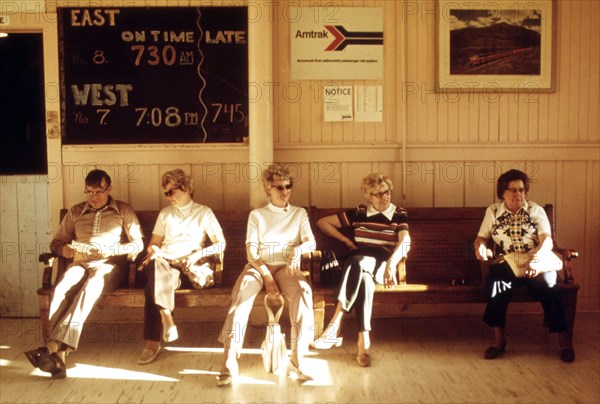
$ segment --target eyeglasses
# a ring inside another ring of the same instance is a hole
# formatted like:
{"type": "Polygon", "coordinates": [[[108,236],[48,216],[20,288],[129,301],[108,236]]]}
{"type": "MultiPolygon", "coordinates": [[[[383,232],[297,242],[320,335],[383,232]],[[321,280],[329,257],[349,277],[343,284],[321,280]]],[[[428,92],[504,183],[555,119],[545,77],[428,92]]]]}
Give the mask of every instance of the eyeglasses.
{"type": "Polygon", "coordinates": [[[506,190],[512,193],[525,193],[525,188],[507,188],[506,190]]]}
{"type": "Polygon", "coordinates": [[[108,187],[103,189],[102,189],[98,191],[94,191],[86,189],[84,191],[85,194],[89,196],[93,196],[100,195],[104,194],[108,189],[108,187]]]}
{"type": "Polygon", "coordinates": [[[271,188],[274,188],[278,190],[279,191],[289,190],[292,189],[293,185],[294,184],[289,184],[285,185],[280,185],[276,186],[272,185],[271,188]]]}
{"type": "Polygon", "coordinates": [[[384,196],[388,196],[392,193],[391,192],[390,190],[386,190],[378,193],[370,193],[371,196],[376,197],[380,199],[384,197],[384,196]]]}
{"type": "Polygon", "coordinates": [[[173,188],[169,190],[164,192],[164,195],[167,197],[171,197],[173,194],[175,190],[181,190],[181,188],[180,187],[177,187],[173,188]]]}

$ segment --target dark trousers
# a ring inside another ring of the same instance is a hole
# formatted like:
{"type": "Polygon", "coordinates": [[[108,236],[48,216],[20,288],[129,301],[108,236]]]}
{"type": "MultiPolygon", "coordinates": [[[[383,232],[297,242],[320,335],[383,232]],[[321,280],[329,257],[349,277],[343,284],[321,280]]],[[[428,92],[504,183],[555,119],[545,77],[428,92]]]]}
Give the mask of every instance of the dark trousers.
{"type": "Polygon", "coordinates": [[[483,321],[490,326],[505,328],[506,313],[513,293],[513,287],[518,286],[525,286],[536,300],[540,301],[544,310],[545,320],[549,327],[549,332],[562,332],[567,330],[566,322],[563,303],[561,298],[554,286],[556,282],[556,272],[549,272],[541,274],[533,278],[517,278],[512,271],[507,263],[501,263],[490,268],[490,274],[487,280],[486,285],[488,300],[484,314],[483,321]]]}
{"type": "Polygon", "coordinates": [[[378,271],[385,268],[385,262],[381,262],[370,256],[355,255],[350,257],[345,261],[343,273],[341,282],[338,288],[337,299],[341,304],[342,308],[345,312],[349,312],[355,308],[355,315],[359,331],[371,331],[371,323],[373,299],[375,288],[375,278],[378,271]]]}
{"type": "Polygon", "coordinates": [[[191,289],[191,285],[187,277],[179,269],[170,266],[166,259],[158,258],[149,262],[145,270],[146,279],[145,292],[144,323],[144,339],[151,341],[160,341],[163,334],[162,319],[161,321],[160,310],[167,309],[173,312],[175,307],[174,296],[175,298],[175,290],[181,287],[185,289],[191,289]]]}

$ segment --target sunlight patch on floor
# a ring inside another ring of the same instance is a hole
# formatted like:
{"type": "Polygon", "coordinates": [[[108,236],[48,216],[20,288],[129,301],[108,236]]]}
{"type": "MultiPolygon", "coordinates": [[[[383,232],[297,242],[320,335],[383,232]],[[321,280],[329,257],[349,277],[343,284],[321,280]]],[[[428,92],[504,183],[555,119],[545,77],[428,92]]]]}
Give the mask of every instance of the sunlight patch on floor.
{"type": "MultiPolygon", "coordinates": [[[[313,380],[301,382],[291,378],[287,378],[285,373],[287,369],[282,369],[282,371],[274,374],[269,374],[265,372],[265,377],[278,377],[279,381],[270,380],[266,380],[259,377],[251,377],[248,375],[244,375],[244,368],[240,370],[241,374],[236,378],[234,384],[239,385],[276,385],[281,383],[287,379],[293,382],[297,382],[307,386],[332,386],[333,383],[330,369],[326,360],[311,358],[305,360],[306,364],[306,372],[312,376],[313,380]]],[[[211,376],[217,376],[220,372],[197,369],[184,369],[179,372],[182,376],[188,375],[211,376]]],[[[254,353],[260,355],[260,350],[256,349],[254,353]]],[[[185,347],[179,350],[187,350],[185,347]]]]}

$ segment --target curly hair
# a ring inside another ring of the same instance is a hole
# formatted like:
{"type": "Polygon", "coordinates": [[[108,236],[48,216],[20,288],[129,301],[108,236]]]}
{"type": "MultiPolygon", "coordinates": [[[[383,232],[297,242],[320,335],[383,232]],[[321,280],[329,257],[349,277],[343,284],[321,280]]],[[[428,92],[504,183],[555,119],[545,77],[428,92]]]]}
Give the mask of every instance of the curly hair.
{"type": "Polygon", "coordinates": [[[101,187],[102,179],[104,179],[107,187],[111,185],[111,177],[105,171],[98,169],[94,169],[89,172],[86,176],[85,181],[86,186],[94,186],[101,187]]]}
{"type": "Polygon", "coordinates": [[[288,168],[284,164],[278,163],[273,163],[264,170],[262,174],[262,180],[263,186],[268,196],[269,192],[269,189],[273,183],[278,180],[283,180],[288,181],[292,186],[295,179],[290,173],[288,168]]]}
{"type": "Polygon", "coordinates": [[[186,174],[182,169],[176,169],[165,172],[162,176],[162,187],[165,188],[168,184],[172,184],[174,188],[178,188],[185,192],[189,191],[190,195],[193,195],[193,180],[191,176],[186,174]]]}
{"type": "Polygon", "coordinates": [[[362,179],[361,186],[361,190],[365,197],[368,197],[371,189],[372,189],[383,184],[387,184],[390,191],[394,190],[393,189],[393,183],[389,177],[381,173],[371,173],[362,179]]]}
{"type": "Polygon", "coordinates": [[[529,190],[529,186],[530,180],[526,173],[515,169],[512,169],[502,174],[501,174],[497,181],[497,187],[496,189],[498,198],[502,200],[504,193],[508,188],[510,182],[519,180],[523,181],[526,194],[529,190]]]}

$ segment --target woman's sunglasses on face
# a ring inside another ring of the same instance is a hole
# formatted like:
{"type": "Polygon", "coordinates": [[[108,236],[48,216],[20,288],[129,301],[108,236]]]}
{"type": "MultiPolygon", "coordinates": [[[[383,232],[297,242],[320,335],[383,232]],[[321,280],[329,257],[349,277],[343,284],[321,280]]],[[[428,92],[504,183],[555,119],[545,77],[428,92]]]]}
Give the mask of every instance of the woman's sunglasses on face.
{"type": "Polygon", "coordinates": [[[272,185],[271,187],[277,189],[279,191],[289,190],[292,189],[293,185],[294,184],[288,184],[286,185],[280,185],[276,186],[272,185]]]}
{"type": "Polygon", "coordinates": [[[178,187],[174,187],[176,188],[173,188],[169,190],[164,192],[164,195],[167,197],[171,197],[173,194],[175,190],[179,190],[182,188],[178,187]]]}

